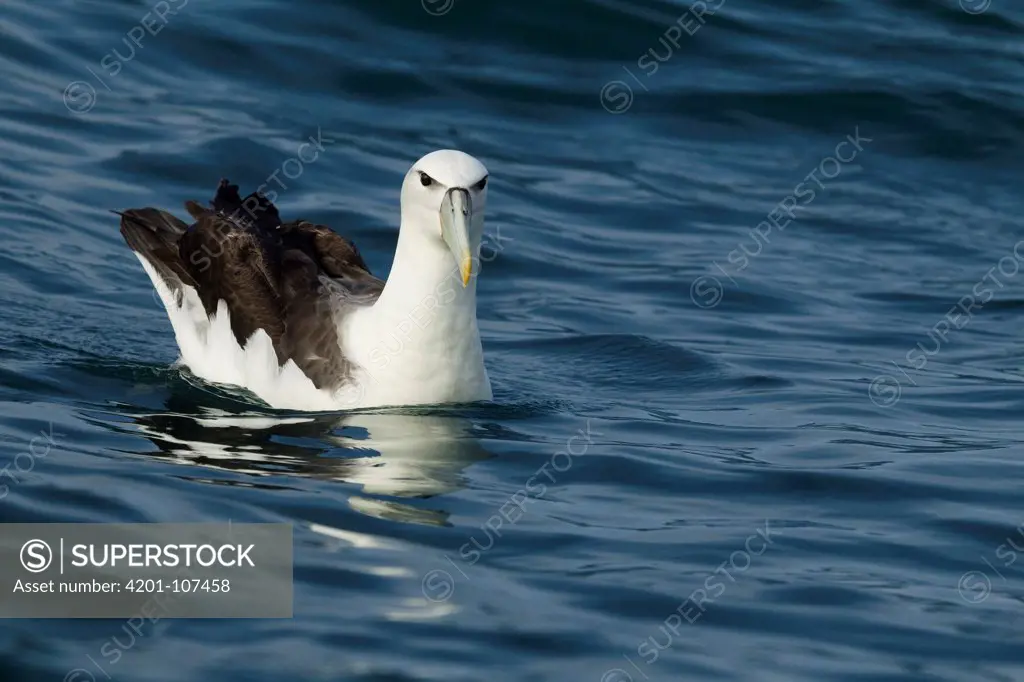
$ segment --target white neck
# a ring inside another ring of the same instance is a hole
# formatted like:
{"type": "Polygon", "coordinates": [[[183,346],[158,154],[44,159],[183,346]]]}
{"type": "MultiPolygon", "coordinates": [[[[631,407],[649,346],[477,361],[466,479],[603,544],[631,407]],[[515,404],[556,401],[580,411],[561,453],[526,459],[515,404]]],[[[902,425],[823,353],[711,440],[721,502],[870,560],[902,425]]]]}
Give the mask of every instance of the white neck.
{"type": "MultiPolygon", "coordinates": [[[[467,286],[463,287],[455,260],[442,240],[429,238],[422,230],[407,229],[402,225],[392,267],[383,292],[374,306],[375,312],[385,319],[397,322],[412,318],[414,328],[425,327],[420,331],[429,336],[431,318],[435,321],[450,319],[451,322],[472,322],[475,331],[476,321],[476,277],[471,277],[467,286]]],[[[479,245],[473,244],[474,255],[478,255],[479,245]]]]}

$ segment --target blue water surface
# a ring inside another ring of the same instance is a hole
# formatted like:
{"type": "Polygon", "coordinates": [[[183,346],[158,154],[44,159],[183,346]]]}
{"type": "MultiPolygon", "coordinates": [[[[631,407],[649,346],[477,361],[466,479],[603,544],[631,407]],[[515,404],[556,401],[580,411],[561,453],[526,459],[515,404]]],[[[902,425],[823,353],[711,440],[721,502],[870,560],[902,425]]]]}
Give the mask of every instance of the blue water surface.
{"type": "Polygon", "coordinates": [[[1007,682],[1024,680],[1024,450],[1022,177],[1024,170],[1024,4],[1007,0],[587,0],[491,2],[460,0],[9,0],[0,7],[0,449],[2,522],[268,522],[294,525],[294,618],[281,620],[160,620],[129,636],[123,620],[5,620],[0,628],[0,678],[31,681],[512,681],[1007,682]],[[454,408],[309,415],[276,412],[180,370],[171,326],[109,210],[209,200],[219,178],[275,190],[283,215],[321,221],[356,241],[374,272],[386,275],[396,240],[400,178],[421,154],[451,146],[478,156],[492,172],[487,230],[494,247],[481,275],[479,317],[495,403],[454,408]]]}

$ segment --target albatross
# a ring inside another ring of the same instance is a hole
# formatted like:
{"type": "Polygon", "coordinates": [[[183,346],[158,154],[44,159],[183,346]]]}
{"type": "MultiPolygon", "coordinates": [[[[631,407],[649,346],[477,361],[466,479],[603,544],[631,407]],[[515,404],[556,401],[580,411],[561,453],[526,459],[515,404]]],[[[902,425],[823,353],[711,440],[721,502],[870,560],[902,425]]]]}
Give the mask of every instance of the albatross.
{"type": "Polygon", "coordinates": [[[119,212],[121,233],[149,276],[167,312],[181,356],[179,362],[205,381],[243,387],[273,408],[312,411],[484,401],[492,398],[476,316],[476,288],[489,174],[482,162],[460,151],[442,150],[430,153],[415,163],[405,176],[401,191],[401,221],[393,264],[386,282],[373,275],[354,243],[325,226],[302,220],[282,222],[275,204],[256,191],[242,199],[238,187],[222,179],[209,208],[189,200],[184,206],[194,221],[190,225],[162,209],[142,208],[119,212]]]}

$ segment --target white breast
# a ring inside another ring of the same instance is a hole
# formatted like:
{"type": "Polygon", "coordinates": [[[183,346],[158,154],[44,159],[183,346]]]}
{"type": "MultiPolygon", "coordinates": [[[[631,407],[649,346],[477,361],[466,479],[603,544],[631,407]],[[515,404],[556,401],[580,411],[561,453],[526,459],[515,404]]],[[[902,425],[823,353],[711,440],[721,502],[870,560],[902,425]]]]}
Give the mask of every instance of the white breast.
{"type": "Polygon", "coordinates": [[[345,356],[359,366],[356,376],[363,406],[431,404],[491,400],[492,392],[483,360],[482,346],[473,307],[450,306],[418,311],[412,314],[397,316],[375,306],[354,311],[343,321],[340,331],[345,356]]]}

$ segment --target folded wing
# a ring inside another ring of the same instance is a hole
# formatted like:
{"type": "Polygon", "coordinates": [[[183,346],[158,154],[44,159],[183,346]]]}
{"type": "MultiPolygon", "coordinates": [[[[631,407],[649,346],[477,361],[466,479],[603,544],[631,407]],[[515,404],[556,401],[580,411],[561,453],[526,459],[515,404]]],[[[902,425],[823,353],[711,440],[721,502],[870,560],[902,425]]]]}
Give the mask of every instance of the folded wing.
{"type": "Polygon", "coordinates": [[[237,187],[222,179],[210,208],[191,201],[185,207],[195,221],[191,226],[160,209],[132,209],[121,213],[121,232],[130,247],[149,262],[175,295],[180,306],[185,286],[194,288],[208,316],[216,313],[220,300],[226,303],[235,340],[242,346],[261,328],[270,337],[280,365],[292,359],[317,388],[338,389],[351,375],[351,367],[343,355],[335,319],[349,307],[374,303],[385,283],[373,276],[355,245],[325,226],[302,221],[282,222],[275,206],[264,197],[254,193],[242,199],[237,187]]]}

